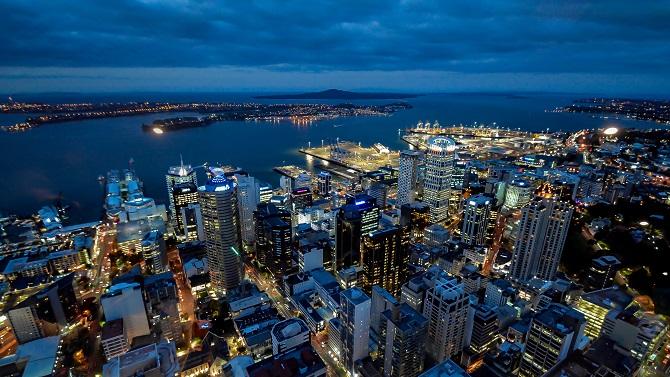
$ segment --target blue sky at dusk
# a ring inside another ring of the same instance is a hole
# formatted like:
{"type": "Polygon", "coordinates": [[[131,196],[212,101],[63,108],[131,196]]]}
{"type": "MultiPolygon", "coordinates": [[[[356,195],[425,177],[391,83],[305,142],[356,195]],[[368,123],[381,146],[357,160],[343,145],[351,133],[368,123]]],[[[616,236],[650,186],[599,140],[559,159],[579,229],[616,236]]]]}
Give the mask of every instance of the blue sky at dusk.
{"type": "Polygon", "coordinates": [[[60,91],[102,92],[107,91],[183,91],[298,90],[337,87],[342,89],[428,91],[476,91],[499,90],[590,92],[612,94],[666,94],[670,83],[670,1],[536,1],[254,1],[118,0],[112,1],[0,0],[0,93],[60,91]]]}

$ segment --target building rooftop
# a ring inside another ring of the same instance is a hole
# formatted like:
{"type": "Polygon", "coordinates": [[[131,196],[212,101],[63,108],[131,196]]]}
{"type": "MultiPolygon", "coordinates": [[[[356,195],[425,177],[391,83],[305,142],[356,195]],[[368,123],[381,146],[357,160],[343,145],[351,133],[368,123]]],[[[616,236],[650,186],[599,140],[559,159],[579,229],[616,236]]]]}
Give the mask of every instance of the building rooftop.
{"type": "Polygon", "coordinates": [[[604,308],[610,307],[616,309],[622,309],[627,307],[632,301],[632,297],[622,290],[617,287],[608,288],[586,293],[581,296],[582,299],[604,308]]]}
{"type": "Polygon", "coordinates": [[[102,333],[101,337],[103,341],[104,340],[116,337],[124,334],[124,329],[123,318],[118,319],[106,322],[102,328],[102,333]]]}
{"type": "Polygon", "coordinates": [[[306,344],[301,346],[258,362],[246,368],[249,377],[295,377],[317,375],[325,374],[326,367],[323,361],[317,354],[310,344],[306,344]],[[316,373],[322,370],[324,373],[316,373]]]}
{"type": "Polygon", "coordinates": [[[470,375],[463,370],[460,366],[453,361],[449,359],[436,365],[430,369],[419,375],[419,377],[470,377],[470,375]]]}
{"type": "Polygon", "coordinates": [[[358,287],[353,287],[348,289],[341,292],[341,296],[345,297],[349,301],[356,305],[370,300],[369,296],[358,287]]]}
{"type": "Polygon", "coordinates": [[[583,314],[572,308],[558,304],[552,304],[545,309],[536,314],[533,320],[539,322],[545,326],[563,334],[568,334],[574,332],[579,326],[581,324],[585,323],[585,318],[583,314]]]}
{"type": "Polygon", "coordinates": [[[273,338],[280,341],[293,337],[299,334],[309,332],[308,328],[304,321],[298,318],[289,318],[289,319],[279,322],[273,326],[272,331],[273,338]]]}

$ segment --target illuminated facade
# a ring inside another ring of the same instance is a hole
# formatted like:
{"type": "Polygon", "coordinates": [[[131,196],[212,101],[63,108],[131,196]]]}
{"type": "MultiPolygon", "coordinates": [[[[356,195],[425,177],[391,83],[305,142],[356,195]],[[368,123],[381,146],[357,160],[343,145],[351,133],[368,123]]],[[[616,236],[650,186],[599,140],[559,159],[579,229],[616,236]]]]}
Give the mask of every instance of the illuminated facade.
{"type": "Polygon", "coordinates": [[[419,161],[421,153],[419,151],[405,150],[400,153],[399,166],[397,200],[397,206],[400,207],[403,205],[408,204],[414,201],[417,189],[419,161]]]}
{"type": "Polygon", "coordinates": [[[436,222],[440,222],[446,220],[449,215],[449,202],[451,194],[451,180],[454,167],[454,155],[456,147],[453,139],[442,137],[434,137],[429,140],[425,160],[426,169],[424,183],[424,201],[430,206],[431,216],[431,221],[436,222]]]}
{"type": "Polygon", "coordinates": [[[484,195],[476,195],[469,198],[465,201],[461,238],[464,243],[468,245],[479,246],[484,246],[490,221],[491,209],[491,198],[484,195]]]}
{"type": "Polygon", "coordinates": [[[168,201],[169,209],[172,220],[174,226],[180,229],[183,234],[183,229],[179,227],[178,221],[179,213],[175,206],[175,199],[173,193],[174,186],[184,183],[191,183],[197,187],[197,176],[195,170],[189,165],[184,165],[183,161],[181,161],[180,165],[170,167],[166,175],[166,184],[168,195],[168,201]]]}
{"type": "Polygon", "coordinates": [[[199,199],[202,215],[211,287],[217,295],[224,295],[227,291],[238,287],[243,277],[243,268],[241,250],[241,230],[237,202],[236,183],[222,175],[211,178],[204,186],[199,187],[199,199]]]}
{"type": "Polygon", "coordinates": [[[457,278],[441,278],[436,281],[434,286],[426,291],[423,307],[423,315],[429,320],[429,324],[426,351],[435,362],[441,362],[460,352],[464,346],[467,316],[469,309],[469,296],[465,293],[463,284],[458,282],[457,278]]]}
{"type": "MultiPolygon", "coordinates": [[[[189,238],[185,235],[188,234],[185,216],[185,212],[188,212],[189,206],[198,204],[199,197],[197,187],[195,183],[189,181],[187,182],[174,184],[171,189],[171,194],[170,209],[173,216],[173,222],[176,228],[175,229],[176,234],[180,237],[189,238]]],[[[194,239],[186,239],[191,241],[194,239]]]]}
{"type": "Polygon", "coordinates": [[[531,200],[533,196],[534,190],[531,184],[524,180],[514,180],[507,185],[504,199],[503,208],[507,210],[517,210],[527,205],[531,200]]]}
{"type": "Polygon", "coordinates": [[[362,238],[360,263],[363,271],[363,287],[366,292],[371,292],[372,286],[377,285],[383,288],[394,295],[399,294],[402,285],[406,279],[408,272],[409,256],[408,252],[409,240],[407,236],[397,226],[364,234],[362,238]]]}

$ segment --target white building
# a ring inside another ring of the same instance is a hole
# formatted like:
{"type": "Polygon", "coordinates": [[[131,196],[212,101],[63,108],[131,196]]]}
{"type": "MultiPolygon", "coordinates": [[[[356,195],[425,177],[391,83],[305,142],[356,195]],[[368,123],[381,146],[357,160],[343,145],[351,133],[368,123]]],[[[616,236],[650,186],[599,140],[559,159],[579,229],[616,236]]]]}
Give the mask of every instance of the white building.
{"type": "Polygon", "coordinates": [[[255,233],[253,217],[253,213],[256,209],[260,201],[260,184],[254,177],[248,176],[236,175],[237,185],[237,197],[239,212],[239,217],[241,225],[241,230],[242,240],[247,243],[251,243],[255,241],[255,233]]]}
{"type": "Polygon", "coordinates": [[[429,320],[428,335],[426,351],[435,361],[441,362],[458,353],[462,350],[465,341],[466,323],[469,306],[469,297],[465,292],[463,284],[454,278],[447,278],[436,281],[434,286],[427,291],[424,302],[423,315],[429,320]]]}
{"type": "Polygon", "coordinates": [[[131,344],[133,339],[140,336],[148,335],[150,330],[141,287],[139,283],[121,283],[111,286],[108,290],[100,299],[106,320],[110,321],[118,319],[123,319],[123,326],[127,335],[128,343],[131,344]]]}
{"type": "Polygon", "coordinates": [[[400,153],[399,164],[398,184],[397,201],[397,207],[413,202],[415,198],[415,194],[417,190],[418,174],[419,161],[421,154],[419,151],[409,150],[405,150],[400,153]]]}
{"type": "Polygon", "coordinates": [[[340,317],[342,325],[341,335],[343,363],[346,370],[353,375],[355,371],[355,362],[368,356],[369,350],[368,344],[369,340],[370,320],[371,300],[359,287],[354,287],[341,292],[340,297],[340,317]]]}
{"type": "Polygon", "coordinates": [[[289,318],[274,325],[271,331],[273,355],[277,355],[304,344],[309,343],[310,339],[310,333],[309,329],[304,321],[298,318],[289,318]]]}

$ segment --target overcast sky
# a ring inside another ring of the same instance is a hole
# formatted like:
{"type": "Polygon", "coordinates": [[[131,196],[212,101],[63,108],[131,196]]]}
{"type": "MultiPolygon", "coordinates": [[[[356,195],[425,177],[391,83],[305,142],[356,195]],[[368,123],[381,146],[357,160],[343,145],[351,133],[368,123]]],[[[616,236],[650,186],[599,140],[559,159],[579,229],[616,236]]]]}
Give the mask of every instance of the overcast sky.
{"type": "Polygon", "coordinates": [[[294,90],[331,88],[375,90],[436,91],[472,91],[493,90],[586,92],[623,95],[667,94],[670,83],[670,1],[637,0],[489,1],[342,1],[288,1],[89,0],[73,1],[47,0],[0,0],[0,93],[60,91],[106,92],[111,91],[187,91],[294,90]]]}

